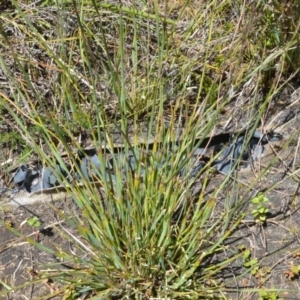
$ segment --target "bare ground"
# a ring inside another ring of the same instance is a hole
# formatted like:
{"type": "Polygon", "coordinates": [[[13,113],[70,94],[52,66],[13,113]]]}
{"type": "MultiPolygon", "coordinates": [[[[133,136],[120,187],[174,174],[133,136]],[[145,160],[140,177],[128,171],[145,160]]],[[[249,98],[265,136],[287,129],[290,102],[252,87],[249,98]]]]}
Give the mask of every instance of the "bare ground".
{"type": "MultiPolygon", "coordinates": [[[[25,284],[32,280],[39,280],[38,284],[32,284],[25,286],[19,290],[1,298],[2,299],[31,299],[47,295],[52,295],[51,299],[62,299],[61,295],[54,297],[53,295],[58,292],[59,286],[54,282],[40,279],[39,270],[47,270],[47,264],[60,262],[54,255],[40,249],[26,241],[24,237],[18,237],[11,232],[7,230],[2,226],[0,230],[0,238],[1,242],[0,259],[1,263],[0,276],[2,282],[12,287],[25,284]]],[[[30,238],[39,244],[55,250],[59,248],[65,249],[70,251],[74,250],[71,244],[56,230],[62,226],[75,235],[74,230],[67,225],[66,222],[61,220],[57,212],[73,211],[75,215],[79,208],[69,199],[63,202],[55,202],[55,209],[49,207],[49,203],[45,204],[41,203],[29,206],[15,208],[1,214],[6,223],[10,223],[12,227],[18,230],[25,236],[30,238]],[[36,228],[29,226],[26,220],[36,215],[42,223],[40,227],[36,228]]]]}

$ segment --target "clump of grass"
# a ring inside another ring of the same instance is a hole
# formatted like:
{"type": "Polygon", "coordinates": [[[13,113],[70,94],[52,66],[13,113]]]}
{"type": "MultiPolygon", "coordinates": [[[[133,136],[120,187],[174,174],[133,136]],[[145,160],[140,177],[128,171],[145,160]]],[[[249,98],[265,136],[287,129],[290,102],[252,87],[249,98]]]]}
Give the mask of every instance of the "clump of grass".
{"type": "MultiPolygon", "coordinates": [[[[13,57],[13,65],[3,54],[0,58],[2,69],[15,91],[8,97],[2,97],[2,104],[9,113],[18,127],[44,163],[54,166],[57,160],[65,171],[70,172],[58,149],[62,146],[75,170],[82,174],[72,148],[81,149],[81,145],[73,135],[85,133],[94,143],[99,142],[110,151],[114,168],[110,177],[106,175],[107,153],[99,149],[98,156],[103,169],[95,175],[93,183],[83,179],[83,188],[76,185],[67,188],[69,193],[81,210],[80,217],[60,212],[60,216],[76,230],[78,235],[74,236],[64,227],[56,227],[57,231],[75,245],[76,251],[70,252],[57,246],[56,250],[43,248],[62,260],[68,269],[50,266],[55,272],[42,273],[41,278],[50,278],[63,284],[57,294],[62,294],[65,299],[76,299],[85,293],[92,299],[149,299],[153,298],[192,299],[226,298],[226,288],[222,281],[222,272],[244,255],[237,249],[229,249],[225,242],[238,227],[245,215],[242,209],[250,198],[240,202],[230,200],[237,198],[233,194],[224,206],[218,205],[218,198],[227,183],[231,180],[230,176],[225,177],[223,183],[208,195],[206,189],[213,176],[208,167],[191,180],[188,172],[192,167],[189,158],[197,138],[204,139],[223,121],[222,116],[236,95],[243,92],[251,83],[252,102],[245,104],[243,110],[249,112],[247,122],[256,126],[282,81],[289,82],[283,68],[269,87],[271,91],[264,100],[260,98],[260,85],[265,68],[280,61],[285,66],[290,63],[288,54],[299,44],[294,35],[273,46],[272,41],[265,47],[247,43],[243,34],[248,27],[242,22],[251,18],[252,6],[248,3],[237,11],[231,1],[204,3],[197,7],[188,1],[162,5],[157,1],[151,2],[146,11],[143,1],[126,6],[104,3],[98,5],[61,3],[54,6],[47,2],[37,10],[25,10],[26,5],[13,2],[18,12],[19,22],[10,22],[7,18],[1,29],[1,47],[13,57]],[[113,148],[116,128],[124,145],[123,152],[127,158],[132,152],[135,157],[135,172],[130,171],[126,158],[122,162],[113,148]],[[9,32],[14,32],[22,40],[24,49],[37,49],[35,55],[24,57],[19,48],[14,48],[9,32]],[[140,138],[153,142],[150,153],[147,145],[137,146],[140,138]],[[13,68],[17,68],[23,76],[22,84],[14,77],[13,68]],[[32,124],[38,133],[38,137],[28,130],[27,123],[32,124]],[[49,81],[52,85],[45,94],[43,89],[49,81]],[[184,168],[188,171],[180,179],[178,174],[184,168]],[[224,251],[227,256],[223,261],[217,259],[224,251]],[[48,149],[48,155],[40,148],[40,143],[48,149]],[[180,146],[171,143],[181,138],[180,146]],[[245,55],[245,48],[253,54],[245,55]]],[[[258,23],[268,32],[270,23],[263,21],[266,16],[257,14],[258,23]]],[[[283,32],[286,28],[278,23],[276,28],[283,32]]],[[[290,23],[290,29],[298,29],[297,24],[290,23]]]]}

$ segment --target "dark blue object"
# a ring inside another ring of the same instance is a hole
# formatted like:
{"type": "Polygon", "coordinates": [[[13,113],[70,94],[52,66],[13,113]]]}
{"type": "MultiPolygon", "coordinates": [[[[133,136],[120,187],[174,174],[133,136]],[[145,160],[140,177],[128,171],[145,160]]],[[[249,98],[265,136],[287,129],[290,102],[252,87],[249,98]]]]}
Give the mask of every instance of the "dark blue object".
{"type": "MultiPolygon", "coordinates": [[[[59,182],[53,172],[49,167],[44,167],[38,170],[33,170],[28,168],[23,164],[17,171],[13,178],[14,183],[20,190],[24,189],[30,193],[40,190],[48,189],[59,185],[59,182]]],[[[65,176],[65,172],[58,166],[56,170],[61,175],[65,176]]]]}
{"type": "Polygon", "coordinates": [[[13,178],[13,183],[20,187],[21,187],[26,179],[30,171],[31,170],[27,168],[26,165],[21,165],[20,167],[15,174],[13,178]]]}
{"type": "MultiPolygon", "coordinates": [[[[181,177],[187,175],[191,177],[196,177],[210,159],[205,158],[205,153],[208,148],[216,151],[220,151],[216,158],[211,164],[221,173],[227,175],[238,165],[247,166],[251,159],[256,160],[260,158],[264,153],[266,144],[272,142],[278,141],[283,138],[280,134],[271,132],[264,134],[260,131],[256,131],[246,145],[247,139],[245,132],[234,139],[231,134],[223,134],[209,138],[204,139],[198,147],[194,148],[193,153],[189,161],[178,174],[181,177]]],[[[146,153],[144,149],[135,147],[126,154],[123,149],[118,149],[114,154],[112,159],[105,161],[105,179],[115,181],[118,173],[125,181],[128,174],[138,172],[140,177],[146,174],[150,159],[157,162],[156,164],[150,164],[159,170],[165,168],[173,168],[173,163],[179,143],[171,143],[169,148],[165,146],[161,145],[161,150],[152,155],[151,150],[152,145],[150,144],[146,153]]],[[[14,184],[20,189],[25,189],[30,193],[54,187],[60,184],[56,175],[60,175],[70,182],[72,181],[64,170],[58,164],[54,172],[48,167],[44,167],[34,171],[23,164],[16,172],[13,178],[14,184]]],[[[80,159],[79,163],[81,174],[75,174],[76,181],[82,178],[93,181],[93,177],[98,176],[102,171],[100,160],[95,149],[91,149],[80,152],[80,159]]],[[[185,163],[182,159],[181,163],[185,163]]],[[[181,158],[186,160],[186,157],[181,158]]]]}

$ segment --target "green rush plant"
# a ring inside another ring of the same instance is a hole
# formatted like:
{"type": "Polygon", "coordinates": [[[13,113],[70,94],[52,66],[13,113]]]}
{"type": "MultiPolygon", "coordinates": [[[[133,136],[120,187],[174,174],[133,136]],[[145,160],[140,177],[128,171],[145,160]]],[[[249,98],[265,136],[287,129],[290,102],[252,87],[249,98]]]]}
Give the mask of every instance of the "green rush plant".
{"type": "MultiPolygon", "coordinates": [[[[249,133],[250,138],[266,110],[272,98],[290,79],[284,72],[289,53],[298,45],[295,36],[279,47],[254,49],[245,42],[243,34],[246,30],[243,20],[252,20],[247,6],[236,7],[230,0],[201,3],[198,8],[190,1],[134,1],[128,3],[109,1],[45,1],[31,6],[13,0],[15,15],[9,11],[0,16],[0,67],[7,80],[6,90],[0,91],[0,108],[6,112],[1,117],[1,122],[9,121],[17,135],[25,141],[26,148],[37,154],[41,163],[55,168],[57,162],[68,175],[72,175],[68,165],[83,178],[76,152],[82,150],[84,137],[97,148],[101,170],[94,174],[92,181],[82,179],[82,184],[67,184],[62,177],[61,182],[80,211],[78,215],[71,211],[58,211],[54,205],[48,205],[63,221],[53,229],[74,246],[74,252],[57,245],[53,248],[47,247],[28,237],[23,237],[30,243],[56,257],[59,263],[45,266],[37,279],[17,287],[4,284],[1,296],[28,286],[49,280],[60,285],[54,294],[66,300],[86,298],[92,299],[226,299],[227,283],[222,281],[222,272],[243,258],[244,253],[228,245],[227,241],[239,227],[246,213],[248,198],[238,201],[239,194],[230,196],[225,206],[218,199],[232,180],[236,183],[233,172],[224,178],[223,182],[210,193],[207,189],[216,174],[209,164],[194,178],[190,178],[192,149],[220,125],[220,118],[243,86],[255,80],[253,100],[243,108],[249,115],[249,124],[254,124],[249,133]],[[267,67],[278,62],[282,64],[263,101],[258,99],[260,82],[267,67]],[[130,154],[135,157],[134,172],[129,168],[127,158],[130,154]],[[250,55],[245,59],[245,50],[248,46],[260,56],[250,55]],[[123,158],[114,147],[116,143],[122,143],[123,158]],[[108,158],[113,164],[107,173],[108,158]],[[183,176],[178,175],[184,169],[183,176]]],[[[23,235],[11,226],[2,224],[19,236],[23,235]]],[[[31,226],[37,226],[41,220],[35,219],[31,226]]],[[[256,217],[262,219],[261,206],[256,217]]]]}

